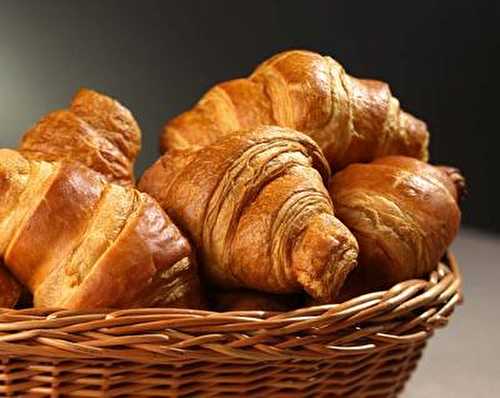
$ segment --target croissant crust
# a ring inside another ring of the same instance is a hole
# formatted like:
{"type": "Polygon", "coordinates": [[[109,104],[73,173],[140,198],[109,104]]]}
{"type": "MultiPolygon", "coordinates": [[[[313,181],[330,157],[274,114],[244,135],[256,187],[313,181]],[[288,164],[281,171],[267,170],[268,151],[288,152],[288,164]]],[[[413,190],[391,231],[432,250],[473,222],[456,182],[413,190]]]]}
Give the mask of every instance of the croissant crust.
{"type": "Polygon", "coordinates": [[[387,84],[378,81],[357,79],[347,74],[341,65],[331,58],[307,51],[296,50],[278,54],[263,63],[247,78],[223,82],[210,89],[192,109],[169,121],[164,128],[161,140],[162,151],[173,150],[196,149],[214,142],[220,137],[236,131],[254,128],[263,125],[274,125],[291,128],[309,135],[319,144],[333,170],[338,170],[353,162],[367,162],[386,155],[404,155],[427,161],[428,132],[425,123],[401,110],[397,99],[393,97],[387,84]]]}
{"type": "Polygon", "coordinates": [[[154,196],[177,224],[189,234],[201,253],[204,272],[211,281],[223,287],[246,287],[273,293],[292,293],[304,288],[313,296],[323,301],[332,301],[348,273],[356,264],[357,244],[351,233],[335,218],[331,201],[324,186],[330,175],[329,167],[318,146],[309,137],[289,129],[265,126],[249,131],[234,133],[198,151],[172,151],[163,156],[145,173],[138,187],[154,196]]]}
{"type": "Polygon", "coordinates": [[[134,189],[108,183],[101,175],[79,164],[66,162],[51,163],[26,159],[17,152],[9,150],[0,150],[0,175],[2,182],[0,193],[0,256],[15,277],[33,292],[35,306],[73,308],[123,308],[156,305],[196,305],[199,283],[190,245],[156,202],[151,197],[134,189]]]}
{"type": "Polygon", "coordinates": [[[133,167],[141,145],[141,133],[138,125],[131,113],[117,101],[104,95],[88,89],[82,89],[77,93],[68,109],[55,111],[49,114],[36,123],[23,137],[19,150],[27,158],[35,160],[79,162],[103,175],[111,182],[130,187],[134,183],[133,167]]]}
{"type": "Polygon", "coordinates": [[[443,169],[406,157],[393,156],[378,159],[369,164],[355,164],[336,174],[331,182],[330,191],[339,219],[352,231],[360,246],[359,267],[353,275],[351,284],[356,284],[365,291],[389,286],[400,281],[424,276],[433,270],[458,232],[460,220],[459,197],[464,181],[456,169],[447,174],[443,169]]]}

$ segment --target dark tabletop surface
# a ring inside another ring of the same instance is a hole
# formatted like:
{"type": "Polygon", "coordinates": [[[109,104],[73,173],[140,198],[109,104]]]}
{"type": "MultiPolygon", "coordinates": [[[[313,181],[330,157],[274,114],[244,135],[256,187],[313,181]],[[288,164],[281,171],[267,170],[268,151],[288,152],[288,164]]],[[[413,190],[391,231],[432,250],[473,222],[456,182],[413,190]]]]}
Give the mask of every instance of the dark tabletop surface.
{"type": "Polygon", "coordinates": [[[456,398],[487,398],[500,397],[500,237],[465,229],[455,241],[453,248],[463,275],[465,300],[463,305],[457,308],[446,328],[437,331],[434,337],[430,340],[420,364],[401,398],[456,398]]]}

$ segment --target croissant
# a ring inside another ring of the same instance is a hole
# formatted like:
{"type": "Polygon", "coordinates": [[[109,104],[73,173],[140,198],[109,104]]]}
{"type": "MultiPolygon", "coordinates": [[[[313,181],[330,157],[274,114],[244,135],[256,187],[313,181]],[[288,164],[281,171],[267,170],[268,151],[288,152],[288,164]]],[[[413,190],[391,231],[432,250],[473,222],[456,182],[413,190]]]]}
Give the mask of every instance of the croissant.
{"type": "Polygon", "coordinates": [[[156,202],[147,195],[136,190],[109,183],[99,174],[80,164],[67,162],[48,162],[29,160],[12,150],[0,150],[0,256],[17,279],[30,289],[34,296],[34,305],[40,307],[61,307],[73,309],[92,308],[123,308],[145,306],[196,306],[199,284],[195,263],[191,258],[191,246],[156,202]]]}
{"type": "Polygon", "coordinates": [[[35,160],[80,162],[90,168],[101,173],[111,182],[127,186],[134,185],[133,166],[141,146],[141,133],[138,125],[131,113],[118,102],[106,96],[90,90],[82,89],[77,93],[68,109],[55,111],[47,115],[26,132],[19,148],[24,157],[35,160]]]}
{"type": "Polygon", "coordinates": [[[357,244],[353,236],[335,216],[331,202],[324,184],[330,177],[329,167],[318,146],[307,136],[289,129],[268,126],[232,134],[198,151],[171,151],[158,160],[145,174],[139,184],[139,189],[153,195],[181,229],[188,233],[201,254],[204,272],[210,281],[224,288],[245,287],[272,293],[293,293],[304,289],[318,300],[331,301],[336,295],[346,276],[356,264],[357,244]]]}
{"type": "Polygon", "coordinates": [[[18,301],[22,293],[22,289],[20,285],[0,263],[0,308],[12,308],[18,301]]]}
{"type": "Polygon", "coordinates": [[[346,74],[342,66],[331,58],[307,51],[288,51],[276,55],[260,65],[249,78],[233,80],[216,85],[206,93],[194,108],[169,121],[164,128],[161,140],[162,151],[177,149],[199,148],[215,141],[221,136],[240,130],[250,129],[262,125],[275,125],[295,129],[312,137],[321,148],[333,170],[338,170],[353,162],[367,162],[386,155],[404,155],[427,161],[429,135],[425,123],[402,111],[396,98],[392,96],[388,85],[380,81],[358,79],[346,74]]]}
{"type": "Polygon", "coordinates": [[[394,284],[405,280],[423,276],[434,269],[457,233],[461,216],[459,200],[464,188],[464,180],[456,168],[436,167],[408,157],[392,156],[378,159],[369,164],[353,164],[334,176],[329,189],[338,217],[353,233],[359,244],[359,265],[350,277],[345,289],[357,294],[378,288],[389,287],[394,284]]]}

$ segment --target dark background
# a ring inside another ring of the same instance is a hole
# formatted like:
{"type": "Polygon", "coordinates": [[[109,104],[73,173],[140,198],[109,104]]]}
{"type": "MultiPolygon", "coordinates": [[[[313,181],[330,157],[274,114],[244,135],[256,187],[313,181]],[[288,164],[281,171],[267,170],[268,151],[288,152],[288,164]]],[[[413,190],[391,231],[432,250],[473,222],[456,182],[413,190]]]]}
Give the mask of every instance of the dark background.
{"type": "Polygon", "coordinates": [[[156,1],[20,1],[0,0],[0,146],[15,146],[21,134],[43,114],[66,105],[78,87],[86,86],[116,97],[133,111],[142,127],[144,146],[138,166],[139,173],[157,157],[158,132],[165,121],[189,107],[214,83],[249,74],[257,64],[278,51],[293,48],[311,49],[333,56],[354,76],[380,79],[388,82],[405,109],[427,121],[432,134],[431,153],[433,162],[448,163],[460,167],[468,177],[470,194],[465,204],[464,218],[465,224],[500,232],[500,212],[496,206],[499,180],[497,126],[500,114],[498,71],[499,67],[500,17],[498,2],[485,0],[467,1],[156,1]]]}

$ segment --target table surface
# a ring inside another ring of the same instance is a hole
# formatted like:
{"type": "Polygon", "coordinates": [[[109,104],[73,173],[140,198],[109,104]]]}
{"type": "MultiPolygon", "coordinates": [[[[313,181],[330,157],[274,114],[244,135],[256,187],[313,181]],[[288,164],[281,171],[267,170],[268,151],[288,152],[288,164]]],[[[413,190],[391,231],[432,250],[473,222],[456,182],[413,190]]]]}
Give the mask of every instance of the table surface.
{"type": "Polygon", "coordinates": [[[419,366],[404,392],[401,398],[432,398],[436,397],[451,398],[485,398],[500,397],[500,340],[500,311],[498,307],[500,303],[500,237],[481,233],[471,230],[463,230],[454,243],[452,249],[457,258],[464,280],[464,304],[456,309],[447,327],[439,330],[429,342],[419,366]]]}

